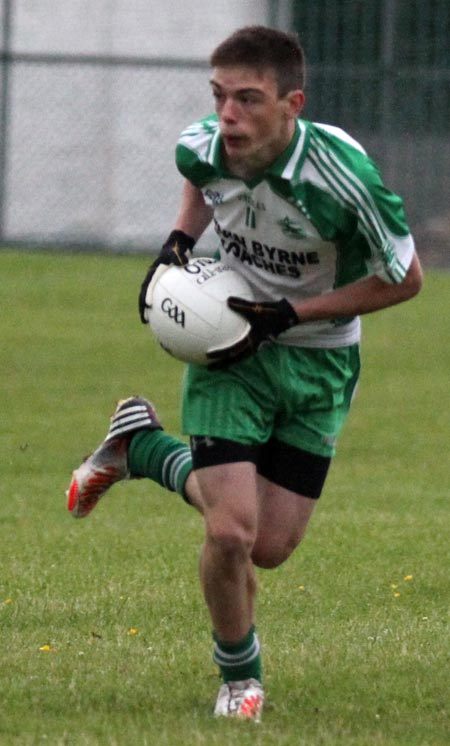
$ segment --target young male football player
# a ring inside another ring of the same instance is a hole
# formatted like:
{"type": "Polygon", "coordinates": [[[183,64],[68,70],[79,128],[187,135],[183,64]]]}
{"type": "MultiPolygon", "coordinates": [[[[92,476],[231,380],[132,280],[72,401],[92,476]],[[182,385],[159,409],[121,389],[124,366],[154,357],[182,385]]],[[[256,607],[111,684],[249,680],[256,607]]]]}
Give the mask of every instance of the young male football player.
{"type": "Polygon", "coordinates": [[[213,219],[220,242],[220,259],[247,278],[257,302],[231,298],[228,305],[249,320],[252,328],[244,342],[214,354],[210,368],[189,365],[183,393],[183,428],[191,438],[191,449],[163,431],[151,404],[138,396],[118,403],[105,443],[75,472],[69,491],[69,507],[78,518],[87,514],[110,485],[128,475],[149,477],[180,493],[203,514],[206,534],[201,560],[201,580],[214,631],[214,656],[223,676],[214,714],[260,719],[263,703],[260,645],[255,629],[255,566],[273,569],[285,561],[300,542],[323,487],[338,435],[346,416],[359,374],[360,316],[407,300],[419,292],[423,276],[399,198],[384,186],[377,169],[357,142],[337,127],[300,120],[304,99],[304,63],[302,49],[293,35],[263,27],[241,28],[216,48],[211,59],[211,86],[216,113],[186,128],[176,148],[176,163],[185,180],[180,210],[169,237],[144,280],[138,302],[144,323],[155,279],[171,264],[184,265],[200,235],[213,219]]]}

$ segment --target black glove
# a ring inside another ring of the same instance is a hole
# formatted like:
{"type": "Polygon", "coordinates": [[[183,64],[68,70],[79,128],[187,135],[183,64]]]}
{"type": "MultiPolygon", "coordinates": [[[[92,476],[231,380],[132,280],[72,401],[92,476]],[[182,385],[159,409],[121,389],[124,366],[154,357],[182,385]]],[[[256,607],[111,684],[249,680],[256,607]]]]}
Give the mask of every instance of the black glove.
{"type": "Polygon", "coordinates": [[[299,323],[299,319],[292,305],[284,298],[277,302],[271,302],[261,303],[248,301],[237,297],[229,297],[227,303],[231,309],[241,314],[251,324],[251,329],[244,339],[229,347],[211,351],[207,356],[213,363],[207,367],[214,369],[220,368],[239,361],[255,353],[263,342],[273,340],[284,331],[299,323]]]}
{"type": "Polygon", "coordinates": [[[147,301],[147,291],[158,267],[162,265],[170,265],[183,266],[188,263],[189,257],[195,243],[194,239],[183,232],[179,230],[174,230],[170,234],[159,255],[150,267],[142,284],[139,296],[139,312],[142,323],[148,323],[146,316],[146,309],[152,306],[147,301]]]}

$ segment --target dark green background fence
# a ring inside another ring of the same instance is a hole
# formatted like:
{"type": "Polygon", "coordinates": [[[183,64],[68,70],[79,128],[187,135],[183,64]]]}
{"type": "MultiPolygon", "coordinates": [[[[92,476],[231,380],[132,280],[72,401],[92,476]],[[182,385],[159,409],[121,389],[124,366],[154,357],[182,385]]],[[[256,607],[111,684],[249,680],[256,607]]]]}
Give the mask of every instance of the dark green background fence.
{"type": "Polygon", "coordinates": [[[313,2],[294,2],[294,24],[304,42],[311,71],[311,113],[313,118],[323,118],[327,121],[337,121],[345,128],[356,129],[363,134],[376,131],[394,135],[409,133],[418,136],[440,135],[448,136],[450,117],[450,3],[446,0],[317,0],[313,2]]]}
{"type": "Polygon", "coordinates": [[[307,86],[308,118],[337,124],[356,136],[381,165],[386,182],[404,196],[408,217],[425,261],[450,267],[450,1],[443,0],[316,0],[316,2],[294,2],[294,25],[303,42],[309,64],[309,76],[307,86]]]}
{"type": "MultiPolygon", "coordinates": [[[[16,6],[25,0],[3,0],[1,7],[0,124],[0,245],[103,247],[112,250],[142,250],[157,245],[169,229],[178,202],[180,182],[173,163],[173,148],[181,128],[211,110],[207,65],[204,59],[175,59],[169,56],[174,46],[168,43],[167,59],[48,51],[21,51],[20,15],[15,14],[16,6]]],[[[283,18],[289,17],[305,48],[308,62],[306,118],[341,126],[358,139],[381,166],[386,183],[404,197],[408,218],[425,261],[448,267],[450,231],[450,0],[298,0],[284,4],[283,18]]],[[[277,18],[276,2],[270,2],[268,20],[277,18]]],[[[215,238],[205,234],[205,246],[215,238]]],[[[61,13],[64,2],[57,4],[61,13]]]]}

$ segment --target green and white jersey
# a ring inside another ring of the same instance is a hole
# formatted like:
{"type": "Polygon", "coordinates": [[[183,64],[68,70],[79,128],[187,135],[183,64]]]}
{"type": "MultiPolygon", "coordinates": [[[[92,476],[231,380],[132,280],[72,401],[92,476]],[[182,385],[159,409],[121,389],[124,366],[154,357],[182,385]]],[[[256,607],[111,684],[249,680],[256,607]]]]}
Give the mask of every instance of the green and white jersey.
{"type": "MultiPolygon", "coordinates": [[[[397,283],[403,280],[413,256],[414,243],[405,220],[401,198],[386,189],[376,167],[359,144],[343,131],[335,127],[297,120],[295,136],[290,145],[261,177],[247,182],[226,172],[221,155],[221,138],[216,115],[212,115],[189,127],[182,134],[176,147],[176,161],[179,171],[202,191],[205,201],[214,208],[215,229],[221,241],[220,254],[224,263],[240,272],[250,282],[257,300],[268,301],[285,297],[292,302],[322,294],[374,273],[387,282],[397,283]]],[[[358,341],[360,334],[359,318],[300,324],[281,335],[277,341],[287,344],[326,348],[349,345],[358,341]]]]}

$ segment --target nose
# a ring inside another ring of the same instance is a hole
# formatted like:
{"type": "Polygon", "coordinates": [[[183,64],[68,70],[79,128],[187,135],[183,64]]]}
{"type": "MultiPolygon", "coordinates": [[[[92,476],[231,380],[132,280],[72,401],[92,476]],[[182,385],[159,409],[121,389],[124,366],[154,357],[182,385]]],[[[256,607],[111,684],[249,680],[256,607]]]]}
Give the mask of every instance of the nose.
{"type": "Polygon", "coordinates": [[[238,107],[235,101],[231,97],[227,97],[223,103],[221,109],[220,113],[220,117],[222,121],[228,124],[233,124],[237,122],[238,116],[238,107]]]}

